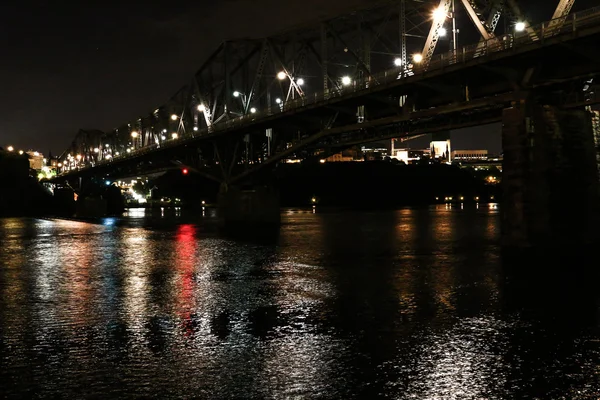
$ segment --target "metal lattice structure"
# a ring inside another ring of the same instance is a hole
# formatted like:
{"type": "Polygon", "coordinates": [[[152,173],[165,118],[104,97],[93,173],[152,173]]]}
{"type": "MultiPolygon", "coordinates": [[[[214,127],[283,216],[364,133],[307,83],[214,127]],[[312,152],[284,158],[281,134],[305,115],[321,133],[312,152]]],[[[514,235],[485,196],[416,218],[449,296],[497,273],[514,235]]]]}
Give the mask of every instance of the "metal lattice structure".
{"type": "MultiPolygon", "coordinates": [[[[138,157],[153,151],[165,153],[187,139],[204,138],[186,157],[193,158],[197,166],[213,166],[220,171],[222,181],[229,181],[235,169],[247,170],[251,165],[264,163],[275,154],[303,158],[322,154],[325,142],[315,140],[315,134],[353,125],[357,126],[388,113],[404,113],[414,111],[417,100],[409,95],[375,98],[378,107],[367,107],[359,100],[350,108],[320,107],[308,117],[280,122],[280,116],[294,114],[295,110],[307,109],[355,90],[364,90],[426,71],[444,63],[453,64],[470,57],[477,57],[512,46],[513,24],[518,20],[525,22],[531,40],[536,40],[540,31],[532,28],[524,19],[515,0],[459,0],[424,1],[412,0],[396,0],[265,38],[236,40],[222,43],[193,76],[190,82],[179,90],[165,103],[146,115],[125,123],[112,131],[94,135],[94,139],[77,140],[61,157],[63,163],[71,168],[91,167],[111,163],[118,159],[138,157]],[[456,47],[454,17],[459,5],[464,8],[480,38],[479,44],[459,54],[456,47]],[[510,21],[510,32],[497,32],[503,17],[510,21]],[[66,162],[69,154],[79,159],[77,163],[66,162]],[[448,47],[440,46],[442,37],[447,37],[448,47]]],[[[561,0],[557,12],[560,16],[547,26],[559,32],[574,1],[561,0]]],[[[372,132],[366,128],[348,144],[367,139],[372,132]]]]}

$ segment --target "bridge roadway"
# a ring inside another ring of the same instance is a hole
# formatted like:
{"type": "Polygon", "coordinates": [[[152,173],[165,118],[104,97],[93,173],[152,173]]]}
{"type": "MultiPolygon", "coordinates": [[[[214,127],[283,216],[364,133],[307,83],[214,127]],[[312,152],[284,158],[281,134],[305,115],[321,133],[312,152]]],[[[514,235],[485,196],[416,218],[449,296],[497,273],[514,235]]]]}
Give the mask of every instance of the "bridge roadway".
{"type": "Polygon", "coordinates": [[[116,157],[58,175],[54,182],[94,176],[129,176],[185,164],[209,178],[231,184],[242,181],[261,169],[289,157],[306,157],[323,151],[331,153],[352,145],[391,138],[398,138],[492,123],[501,121],[503,110],[518,102],[533,98],[540,104],[559,106],[565,108],[596,104],[600,98],[597,90],[582,91],[584,82],[600,74],[600,58],[596,47],[600,40],[600,7],[570,15],[561,26],[552,21],[532,27],[525,31],[488,40],[481,44],[464,47],[456,52],[437,54],[425,65],[414,64],[410,70],[392,69],[356,81],[350,86],[288,101],[281,110],[263,110],[211,126],[175,140],[150,145],[116,157]],[[250,144],[254,152],[263,152],[267,146],[266,129],[273,129],[280,145],[272,144],[274,151],[252,161],[242,149],[250,144]],[[205,156],[202,163],[192,161],[199,153],[206,154],[216,154],[212,160],[205,156]],[[364,106],[365,120],[357,123],[357,109],[364,106]]]}

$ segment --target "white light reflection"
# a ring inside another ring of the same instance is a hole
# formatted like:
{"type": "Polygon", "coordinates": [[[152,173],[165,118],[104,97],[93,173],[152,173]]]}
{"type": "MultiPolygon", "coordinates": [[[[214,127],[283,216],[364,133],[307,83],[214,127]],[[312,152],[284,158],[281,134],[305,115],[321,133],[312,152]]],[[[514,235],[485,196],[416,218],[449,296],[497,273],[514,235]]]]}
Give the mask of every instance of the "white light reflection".
{"type": "Polygon", "coordinates": [[[137,335],[141,335],[144,330],[145,317],[147,317],[148,297],[151,291],[148,282],[150,273],[149,269],[152,264],[152,249],[148,241],[149,232],[141,227],[123,230],[120,242],[122,246],[123,256],[123,271],[125,275],[124,291],[125,295],[123,302],[128,327],[137,335]]]}
{"type": "Polygon", "coordinates": [[[413,381],[409,383],[408,393],[413,394],[414,398],[433,399],[485,399],[489,393],[502,393],[506,388],[507,377],[511,372],[511,366],[505,363],[497,353],[507,346],[508,338],[505,333],[509,324],[491,317],[480,318],[466,318],[461,320],[450,329],[430,334],[425,334],[418,341],[423,344],[416,351],[420,354],[413,381]]]}

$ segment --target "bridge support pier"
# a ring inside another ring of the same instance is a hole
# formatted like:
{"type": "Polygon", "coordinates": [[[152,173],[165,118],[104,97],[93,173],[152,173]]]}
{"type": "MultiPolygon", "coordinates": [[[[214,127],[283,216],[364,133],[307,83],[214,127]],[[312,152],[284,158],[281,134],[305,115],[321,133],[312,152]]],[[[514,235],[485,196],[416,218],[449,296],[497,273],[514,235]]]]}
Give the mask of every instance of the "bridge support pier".
{"type": "Polygon", "coordinates": [[[525,102],[503,111],[503,139],[504,155],[503,178],[504,199],[503,216],[503,238],[505,246],[512,247],[578,246],[597,241],[600,202],[598,169],[592,115],[585,110],[563,110],[552,107],[525,102]]]}
{"type": "Polygon", "coordinates": [[[218,200],[218,212],[220,223],[226,227],[278,225],[281,220],[279,204],[279,194],[275,188],[268,186],[256,186],[244,188],[222,184],[220,190],[218,200]]]}

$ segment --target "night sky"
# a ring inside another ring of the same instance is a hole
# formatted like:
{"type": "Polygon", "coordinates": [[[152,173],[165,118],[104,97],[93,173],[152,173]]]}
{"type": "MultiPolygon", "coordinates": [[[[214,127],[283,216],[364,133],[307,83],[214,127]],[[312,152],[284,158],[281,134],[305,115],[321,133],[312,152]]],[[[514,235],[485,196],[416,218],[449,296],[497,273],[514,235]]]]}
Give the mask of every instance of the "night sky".
{"type": "MultiPolygon", "coordinates": [[[[107,130],[148,112],[164,102],[188,81],[204,60],[223,40],[272,34],[290,26],[333,15],[371,3],[367,0],[198,0],[194,2],[130,2],[125,3],[97,2],[34,2],[21,1],[3,5],[0,15],[0,46],[2,50],[0,81],[0,146],[12,145],[19,149],[59,153],[67,147],[79,128],[107,130]]],[[[488,148],[497,153],[500,149],[499,128],[491,126],[468,130],[453,136],[454,148],[488,148]]],[[[532,2],[546,5],[529,14],[533,20],[548,19],[557,1],[551,0],[521,1],[523,9],[532,10],[532,2]]],[[[578,0],[575,6],[579,9],[595,5],[598,0],[578,0]]]]}

